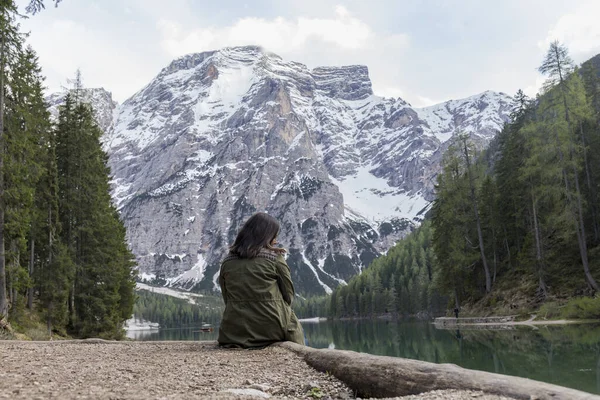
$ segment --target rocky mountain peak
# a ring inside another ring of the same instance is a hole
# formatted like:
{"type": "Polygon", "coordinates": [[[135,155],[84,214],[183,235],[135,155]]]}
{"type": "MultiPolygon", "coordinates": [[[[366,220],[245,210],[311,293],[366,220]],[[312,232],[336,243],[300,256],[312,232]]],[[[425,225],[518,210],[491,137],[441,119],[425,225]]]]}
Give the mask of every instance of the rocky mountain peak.
{"type": "Polygon", "coordinates": [[[321,67],[311,70],[301,63],[287,61],[256,46],[247,46],[187,55],[170,63],[149,84],[116,109],[114,122],[103,138],[113,176],[113,198],[120,211],[143,278],[154,283],[201,290],[215,290],[220,261],[241,225],[255,211],[266,211],[281,221],[280,242],[288,249],[293,278],[300,293],[327,293],[368,266],[370,262],[418,224],[429,206],[442,155],[456,131],[468,132],[479,144],[487,143],[508,119],[510,97],[493,91],[424,108],[414,108],[401,99],[386,99],[374,95],[366,66],[321,67]]]}
{"type": "Polygon", "coordinates": [[[326,67],[318,67],[312,70],[311,73],[315,81],[317,89],[325,93],[330,97],[346,100],[363,100],[373,95],[372,87],[367,66],[356,65],[358,66],[326,67]]]}
{"type": "Polygon", "coordinates": [[[114,113],[119,104],[112,98],[112,93],[103,88],[87,88],[80,89],[78,94],[73,90],[66,90],[48,95],[45,100],[48,105],[52,118],[58,118],[59,106],[64,103],[67,93],[71,92],[73,96],[79,96],[81,102],[86,103],[91,105],[94,111],[96,119],[101,129],[105,132],[111,131],[114,113]]]}

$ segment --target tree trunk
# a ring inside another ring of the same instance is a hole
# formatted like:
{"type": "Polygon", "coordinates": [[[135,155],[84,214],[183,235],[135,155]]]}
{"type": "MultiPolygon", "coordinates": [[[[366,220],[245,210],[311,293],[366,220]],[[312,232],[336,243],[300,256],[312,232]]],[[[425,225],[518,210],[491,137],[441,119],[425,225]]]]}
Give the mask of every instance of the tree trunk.
{"type": "MultiPolygon", "coordinates": [[[[590,400],[596,396],[587,393],[550,384],[522,378],[464,369],[452,364],[438,364],[395,357],[378,356],[350,351],[315,349],[290,342],[275,345],[292,351],[304,359],[307,364],[318,371],[329,373],[345,383],[362,398],[392,398],[448,389],[478,391],[519,399],[528,399],[532,398],[547,399],[590,400]]],[[[459,341],[462,350],[463,340],[459,341]]]]}
{"type": "MultiPolygon", "coordinates": [[[[589,268],[587,253],[587,247],[585,237],[585,231],[582,224],[583,222],[581,213],[575,216],[576,233],[583,267],[586,281],[591,288],[596,291],[598,290],[598,286],[591,274],[589,268]]],[[[562,172],[565,185],[567,198],[569,209],[570,209],[573,202],[572,196],[570,192],[570,186],[566,170],[563,168],[562,172]]],[[[575,177],[577,192],[579,192],[579,186],[577,177],[575,177]]],[[[578,206],[581,207],[581,199],[579,196],[578,201],[578,206]]],[[[563,160],[562,151],[561,153],[561,161],[563,160]]]]}
{"type": "MultiPolygon", "coordinates": [[[[29,267],[29,278],[33,278],[34,267],[35,241],[32,237],[31,242],[30,254],[29,267]]],[[[29,289],[28,287],[27,296],[27,308],[31,310],[33,307],[33,297],[34,291],[33,284],[29,289]]]]}
{"type": "Polygon", "coordinates": [[[589,267],[589,261],[587,251],[587,240],[585,231],[585,227],[583,217],[583,209],[580,189],[578,175],[575,167],[575,183],[577,200],[578,222],[578,226],[577,233],[580,250],[581,257],[585,275],[588,283],[594,291],[598,291],[599,288],[597,283],[591,274],[589,267]]]}
{"type": "Polygon", "coordinates": [[[6,271],[5,248],[4,239],[4,220],[5,216],[4,209],[4,137],[4,99],[5,95],[4,84],[5,66],[6,38],[3,34],[0,45],[0,319],[4,316],[8,316],[8,305],[7,292],[6,271]]]}
{"type": "Polygon", "coordinates": [[[592,224],[594,232],[594,242],[598,243],[600,239],[600,228],[598,220],[598,213],[597,206],[595,189],[592,183],[592,179],[588,161],[587,156],[587,152],[586,145],[585,136],[583,128],[583,124],[580,123],[580,129],[583,148],[584,164],[586,175],[586,181],[588,189],[590,193],[591,200],[592,224]]]}
{"type": "Polygon", "coordinates": [[[53,305],[51,301],[49,305],[48,303],[47,316],[47,328],[50,339],[52,336],[52,311],[53,305]]]}
{"type": "MultiPolygon", "coordinates": [[[[585,228],[583,218],[583,208],[581,198],[581,194],[578,175],[576,167],[574,165],[573,170],[574,170],[575,192],[577,199],[575,214],[575,221],[577,237],[584,273],[587,283],[594,291],[598,291],[598,286],[589,269],[585,228]]],[[[558,142],[560,159],[563,164],[562,172],[565,183],[567,199],[569,208],[573,207],[574,202],[570,191],[570,187],[567,172],[564,166],[564,157],[560,148],[560,144],[558,142]]],[[[573,151],[571,139],[569,140],[570,150],[571,155],[573,158],[573,151]]]]}
{"type": "Polygon", "coordinates": [[[534,229],[536,245],[536,266],[539,282],[538,290],[541,294],[542,300],[546,298],[547,294],[547,287],[543,278],[544,272],[544,266],[542,252],[541,238],[539,228],[539,223],[537,217],[537,209],[536,205],[535,196],[531,192],[532,208],[532,213],[534,225],[534,229]]]}
{"type": "Polygon", "coordinates": [[[512,257],[510,247],[508,242],[507,235],[506,226],[503,226],[504,234],[504,243],[507,251],[509,266],[512,271],[513,268],[512,261],[512,257]]]}
{"type": "Polygon", "coordinates": [[[468,177],[469,179],[471,199],[476,221],[480,253],[481,255],[483,266],[485,274],[486,293],[489,293],[491,290],[491,278],[490,273],[485,254],[484,244],[481,226],[480,216],[479,215],[475,190],[468,151],[466,137],[463,141],[465,160],[466,160],[468,177]]]}
{"type": "Polygon", "coordinates": [[[430,282],[432,281],[432,273],[431,264],[426,258],[426,262],[425,262],[427,267],[429,283],[430,282]]]}
{"type": "Polygon", "coordinates": [[[454,293],[455,301],[455,305],[456,309],[460,310],[460,305],[459,301],[458,292],[456,288],[455,287],[454,293]]]}
{"type": "Polygon", "coordinates": [[[74,300],[75,294],[75,284],[74,281],[70,289],[69,294],[68,308],[69,312],[69,323],[72,328],[76,327],[75,326],[75,298],[74,300]]]}
{"type": "MultiPolygon", "coordinates": [[[[519,211],[516,203],[513,198],[513,204],[515,223],[515,231],[519,225],[519,217],[518,219],[519,211]]],[[[519,235],[515,233],[515,238],[517,249],[520,250],[521,248],[521,243],[522,241],[520,235],[519,235]]],[[[505,236],[507,236],[506,227],[505,228],[505,236]]]]}
{"type": "Polygon", "coordinates": [[[17,310],[18,298],[18,287],[19,282],[18,278],[19,262],[20,256],[17,245],[16,240],[11,240],[10,250],[11,252],[10,271],[9,269],[10,274],[8,280],[11,288],[9,291],[10,303],[14,313],[14,310],[17,310]]]}
{"type": "MultiPolygon", "coordinates": [[[[48,268],[52,267],[53,257],[53,230],[52,207],[50,203],[48,206],[48,268]]],[[[47,327],[50,338],[52,338],[52,321],[53,303],[52,299],[47,306],[47,327]]]]}
{"type": "MultiPolygon", "coordinates": [[[[577,169],[575,165],[573,166],[577,200],[577,215],[575,217],[575,222],[577,230],[577,236],[580,254],[587,283],[594,291],[598,291],[598,285],[592,276],[589,267],[589,263],[587,251],[587,240],[585,232],[585,227],[583,221],[583,210],[577,169]]],[[[563,105],[565,109],[565,117],[567,124],[569,143],[570,156],[574,160],[573,140],[571,139],[572,129],[567,99],[564,87],[565,83],[561,66],[557,48],[556,52],[561,94],[562,94],[563,105]]],[[[562,150],[560,148],[560,140],[558,142],[560,157],[563,162],[563,174],[567,188],[567,195],[569,203],[572,204],[572,198],[568,188],[567,174],[564,165],[562,150]]]]}
{"type": "Polygon", "coordinates": [[[492,228],[492,232],[493,262],[493,271],[492,284],[494,284],[496,279],[497,271],[497,256],[496,241],[495,228],[492,228]]]}

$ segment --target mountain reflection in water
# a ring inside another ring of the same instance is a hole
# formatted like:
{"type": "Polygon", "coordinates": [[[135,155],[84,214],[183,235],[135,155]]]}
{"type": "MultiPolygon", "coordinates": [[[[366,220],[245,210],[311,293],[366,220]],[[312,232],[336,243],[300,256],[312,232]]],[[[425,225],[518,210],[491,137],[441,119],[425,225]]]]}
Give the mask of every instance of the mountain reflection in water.
{"type": "Polygon", "coordinates": [[[317,348],[334,348],[380,355],[408,358],[437,363],[451,363],[466,368],[524,377],[600,394],[600,325],[575,325],[544,327],[517,327],[501,330],[448,330],[438,329],[428,322],[404,322],[373,320],[354,321],[329,321],[316,324],[304,324],[309,346],[317,348]]]}

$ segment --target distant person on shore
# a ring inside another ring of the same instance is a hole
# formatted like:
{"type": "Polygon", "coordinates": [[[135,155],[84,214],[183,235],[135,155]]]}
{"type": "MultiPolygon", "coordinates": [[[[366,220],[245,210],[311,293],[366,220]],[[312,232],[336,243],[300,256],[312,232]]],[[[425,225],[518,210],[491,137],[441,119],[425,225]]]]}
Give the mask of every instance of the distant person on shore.
{"type": "Polygon", "coordinates": [[[289,341],[304,344],[303,330],[291,306],[295,293],[291,278],[290,270],[283,256],[286,250],[275,247],[280,228],[278,221],[265,213],[257,213],[248,219],[238,234],[228,254],[221,264],[219,283],[225,304],[225,308],[219,330],[218,341],[221,346],[229,347],[256,348],[264,347],[276,342],[289,341]]]}
{"type": "Polygon", "coordinates": [[[454,310],[454,313],[457,320],[459,317],[459,309],[457,306],[454,310]]]}

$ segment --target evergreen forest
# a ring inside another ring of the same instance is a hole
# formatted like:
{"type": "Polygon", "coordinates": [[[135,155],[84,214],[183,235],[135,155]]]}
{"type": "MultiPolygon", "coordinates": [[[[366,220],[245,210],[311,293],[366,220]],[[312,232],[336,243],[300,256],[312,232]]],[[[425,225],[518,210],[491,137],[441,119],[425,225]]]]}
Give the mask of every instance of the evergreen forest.
{"type": "Polygon", "coordinates": [[[141,290],[137,292],[137,300],[134,306],[133,314],[136,319],[157,322],[163,328],[198,327],[204,324],[217,324],[220,322],[222,313],[224,309],[224,304],[221,298],[217,296],[204,295],[200,298],[196,298],[194,304],[187,300],[161,294],[154,293],[147,290],[141,290]]]}
{"type": "MultiPolygon", "coordinates": [[[[132,314],[135,298],[135,268],[134,258],[125,241],[125,229],[111,201],[107,160],[100,143],[101,130],[95,121],[93,108],[81,101],[81,78],[78,74],[56,120],[52,119],[44,98],[44,80],[35,51],[26,45],[26,36],[20,29],[19,22],[24,16],[20,15],[13,0],[0,1],[0,322],[4,328],[10,323],[16,327],[33,314],[46,325],[48,337],[53,333],[78,337],[122,338],[123,324],[132,314]]],[[[43,2],[31,2],[39,10],[43,2]]]]}

